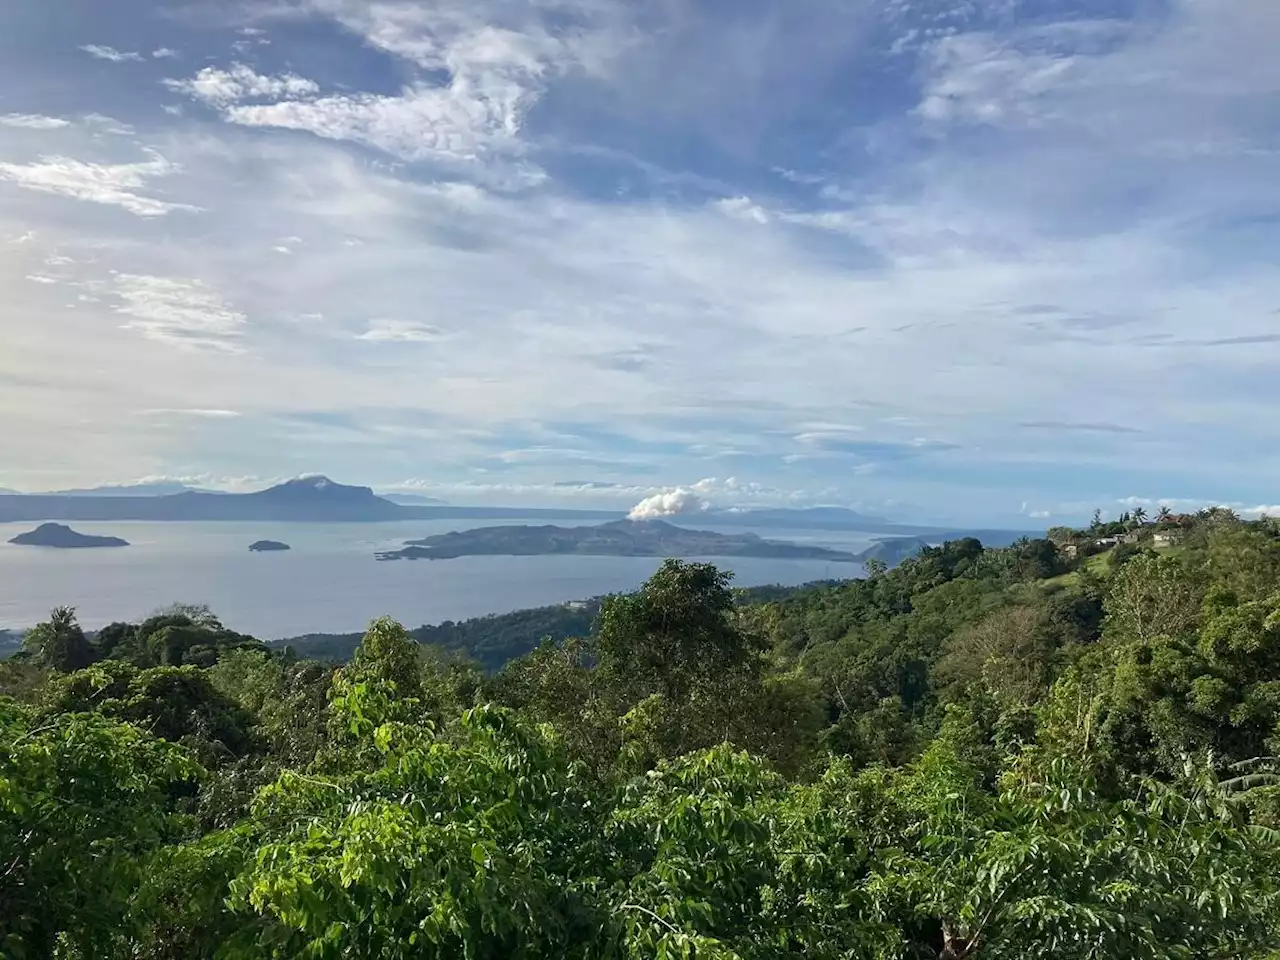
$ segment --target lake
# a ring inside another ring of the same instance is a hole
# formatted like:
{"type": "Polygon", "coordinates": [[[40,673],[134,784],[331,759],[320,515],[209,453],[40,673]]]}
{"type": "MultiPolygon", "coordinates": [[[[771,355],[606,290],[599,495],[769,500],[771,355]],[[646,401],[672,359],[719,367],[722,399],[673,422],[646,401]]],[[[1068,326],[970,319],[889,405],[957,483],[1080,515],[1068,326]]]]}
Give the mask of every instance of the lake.
{"type": "MultiPolygon", "coordinates": [[[[363,629],[375,616],[390,615],[411,627],[575,600],[637,588],[662,562],[656,558],[573,556],[512,557],[474,556],[442,561],[375,562],[374,551],[401,546],[405,540],[488,524],[481,521],[436,520],[381,523],[198,523],[88,522],[72,524],[77,532],[124,537],[132,546],[118,549],[60,550],[7,544],[9,538],[33,528],[36,523],[0,523],[0,629],[22,629],[44,619],[55,605],[74,605],[87,629],[118,620],[137,620],[173,602],[207,603],[228,627],[266,639],[316,632],[348,632],[363,629]],[[290,552],[249,554],[248,545],[259,539],[280,540],[293,546],[290,552]]],[[[707,558],[735,575],[734,585],[798,584],[815,580],[861,575],[860,566],[823,561],[744,558],[707,558]]],[[[792,531],[754,530],[765,538],[857,551],[870,544],[870,535],[847,531],[792,531]]],[[[748,528],[690,524],[700,529],[742,533],[748,528]]],[[[544,522],[506,519],[490,523],[544,522]]]]}

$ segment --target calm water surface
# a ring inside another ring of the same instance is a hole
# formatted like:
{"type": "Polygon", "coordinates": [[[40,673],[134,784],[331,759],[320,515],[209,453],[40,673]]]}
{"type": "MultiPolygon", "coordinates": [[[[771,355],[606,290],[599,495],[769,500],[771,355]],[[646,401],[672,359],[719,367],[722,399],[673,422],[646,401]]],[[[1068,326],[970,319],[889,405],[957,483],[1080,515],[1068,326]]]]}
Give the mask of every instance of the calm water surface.
{"type": "MultiPolygon", "coordinates": [[[[134,620],[173,602],[206,603],[233,629],[270,639],[310,632],[358,631],[376,616],[391,615],[411,626],[558,603],[638,587],[662,561],[652,558],[600,557],[467,557],[444,561],[376,562],[374,552],[399,546],[408,539],[487,524],[482,521],[439,520],[360,524],[84,522],[72,524],[78,532],[124,537],[132,546],[119,549],[59,550],[11,545],[4,541],[37,525],[32,522],[0,524],[0,628],[23,628],[44,619],[54,605],[75,605],[85,626],[98,627],[114,620],[134,620]],[[258,539],[282,540],[294,548],[288,553],[249,554],[248,545],[258,539]]],[[[797,584],[819,579],[860,575],[859,566],[818,561],[722,558],[711,561],[736,573],[736,585],[797,584]]],[[[868,535],[847,532],[756,530],[766,538],[859,551],[870,543],[868,535]]],[[[744,532],[744,528],[723,528],[721,532],[744,532]]]]}

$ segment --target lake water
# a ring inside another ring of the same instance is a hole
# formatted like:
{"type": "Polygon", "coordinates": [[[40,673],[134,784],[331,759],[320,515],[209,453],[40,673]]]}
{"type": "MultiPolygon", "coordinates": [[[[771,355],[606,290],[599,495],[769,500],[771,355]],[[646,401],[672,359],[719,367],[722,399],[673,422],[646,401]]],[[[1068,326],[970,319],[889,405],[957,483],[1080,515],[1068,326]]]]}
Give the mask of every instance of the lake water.
{"type": "MultiPolygon", "coordinates": [[[[439,520],[360,524],[236,523],[74,523],[78,532],[124,537],[132,546],[118,549],[62,550],[10,545],[6,540],[36,526],[32,523],[0,523],[0,629],[24,628],[42,620],[55,605],[75,605],[85,627],[95,628],[116,620],[135,620],[174,602],[208,604],[230,628],[267,639],[313,632],[348,632],[363,629],[375,616],[390,615],[411,627],[581,599],[638,587],[662,562],[655,558],[569,556],[517,557],[467,557],[443,561],[375,562],[374,551],[401,546],[405,540],[486,524],[482,521],[439,520]],[[258,539],[280,540],[293,546],[290,552],[249,554],[248,545],[258,539]]],[[[708,558],[722,568],[735,571],[735,585],[792,584],[861,575],[859,565],[803,560],[708,558]]],[[[870,544],[870,536],[851,532],[756,530],[766,538],[857,551],[870,544]]],[[[719,532],[745,532],[745,528],[722,528],[719,532]]]]}

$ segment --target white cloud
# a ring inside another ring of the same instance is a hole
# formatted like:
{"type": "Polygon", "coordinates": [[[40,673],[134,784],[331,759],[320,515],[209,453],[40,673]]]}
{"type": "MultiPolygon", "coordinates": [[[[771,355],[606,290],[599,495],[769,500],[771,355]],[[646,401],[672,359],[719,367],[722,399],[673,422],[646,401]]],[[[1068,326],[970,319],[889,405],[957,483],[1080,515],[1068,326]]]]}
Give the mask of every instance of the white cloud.
{"type": "MultiPolygon", "coordinates": [[[[358,93],[316,97],[314,89],[263,90],[259,97],[278,99],[278,103],[237,104],[236,82],[210,67],[192,81],[176,81],[173,85],[223,108],[225,118],[235,124],[306,131],[323,138],[356,142],[408,160],[468,161],[521,152],[520,132],[528,109],[540,99],[551,79],[574,69],[594,71],[617,43],[608,31],[617,15],[576,3],[563,7],[574,26],[552,32],[532,11],[501,3],[411,5],[354,3],[347,0],[313,0],[305,5],[326,16],[333,16],[374,46],[445,78],[442,83],[436,76],[410,83],[397,95],[358,93]]],[[[522,179],[538,178],[530,171],[522,179]]]]}
{"type": "Polygon", "coordinates": [[[458,40],[443,56],[442,65],[454,74],[447,85],[415,84],[407,87],[398,95],[348,94],[319,97],[320,87],[313,81],[291,74],[263,76],[241,63],[226,69],[207,67],[190,79],[163,81],[171,89],[221,109],[226,120],[239,125],[305,131],[326,139],[354,141],[406,159],[443,158],[468,161],[484,154],[515,150],[523,111],[536,95],[536,81],[546,66],[524,45],[524,37],[486,28],[458,40]],[[245,103],[251,100],[271,100],[275,103],[245,103]]]}
{"type": "Polygon", "coordinates": [[[172,90],[216,107],[224,107],[244,100],[305,97],[318,94],[320,89],[314,81],[293,74],[261,75],[245,64],[236,63],[225,69],[210,67],[203,68],[194,77],[186,79],[165,79],[163,84],[172,90]]]}
{"type": "Polygon", "coordinates": [[[118,206],[138,216],[147,217],[161,216],[176,211],[196,212],[200,209],[192,205],[161,200],[138,193],[152,179],[169,176],[175,172],[175,166],[157,153],[150,152],[151,159],[143,162],[120,164],[99,164],[58,156],[46,156],[31,164],[0,163],[0,181],[8,181],[27,189],[101,204],[118,206]]]}
{"type": "MultiPolygon", "coordinates": [[[[352,40],[321,29],[295,69],[321,82],[279,75],[283,58],[198,69],[179,65],[188,116],[242,110],[235,125],[187,123],[121,105],[173,166],[125,187],[122,206],[179,199],[205,207],[205,216],[148,223],[5,187],[0,237],[39,230],[30,246],[8,248],[16,265],[0,312],[0,421],[29,424],[13,456],[50,463],[44,438],[98,417],[116,469],[135,473],[180,464],[259,473],[317,465],[314,443],[347,474],[389,477],[438,468],[442,483],[484,468],[497,480],[476,497],[550,486],[570,462],[605,483],[739,472],[778,490],[835,488],[831,499],[889,496],[1002,512],[1042,486],[1041,504],[1115,493],[1117,471],[1139,469],[1186,491],[1240,490],[1243,477],[1276,472],[1272,348],[1261,342],[1209,351],[1194,344],[1273,333],[1280,289],[1257,212],[1275,206],[1274,133],[1257,122],[1276,93],[1261,12],[1248,22],[1240,5],[1174,4],[1118,41],[1086,48],[1012,29],[943,44],[918,63],[922,108],[864,127],[901,98],[807,101],[823,78],[789,26],[815,5],[783,5],[777,16],[704,17],[696,5],[441,0],[429,3],[299,0],[288,14],[322,11],[398,61],[383,64],[407,85],[401,93],[328,86],[355,73],[319,71],[352,40]],[[54,248],[74,255],[81,279],[114,267],[132,276],[207,278],[227,308],[254,318],[218,341],[242,347],[233,384],[213,352],[161,352],[117,331],[109,283],[72,315],[54,306],[78,279],[39,264],[54,248]],[[183,422],[184,446],[157,429],[129,438],[105,423],[114,408],[239,409],[237,445],[199,448],[199,419],[183,422]],[[930,436],[962,443],[942,477],[883,463],[879,475],[811,455],[839,441],[906,447],[930,436]],[[545,186],[521,194],[479,190],[496,166],[543,163],[545,186]],[[642,28],[623,30],[627,55],[615,69],[608,24],[644,7],[642,28]],[[137,377],[95,380],[94,369],[126,369],[148,357],[137,377]],[[271,254],[292,232],[308,238],[293,257],[271,254]],[[310,130],[323,138],[264,134],[262,125],[310,130]],[[37,369],[59,387],[13,386],[37,369]],[[661,170],[675,142],[689,169],[661,170]],[[48,274],[69,286],[44,289],[20,278],[48,274]],[[1017,424],[1069,422],[1077,429],[1027,430],[1017,424]],[[319,418],[303,429],[286,416],[311,412],[319,418]],[[193,462],[214,450],[234,465],[193,462]],[[1224,223],[1248,227],[1218,243],[1224,223]],[[353,141],[392,155],[345,149],[353,141]],[[385,413],[404,405],[422,419],[385,413]]],[[[5,151],[4,181],[78,197],[115,173],[37,187],[32,155],[5,151]]],[[[84,103],[116,111],[104,81],[133,83],[133,75],[92,69],[84,103]]],[[[104,144],[78,123],[59,137],[58,153],[96,160],[120,158],[76,151],[77,136],[104,144]]],[[[725,503],[751,496],[693,486],[695,495],[725,503]]],[[[37,111],[43,103],[8,99],[6,109],[37,111]]],[[[24,89],[12,66],[0,65],[13,90],[24,89]]],[[[621,507],[660,490],[627,492],[621,507]]]]}
{"type": "Polygon", "coordinates": [[[281,128],[308,132],[326,139],[355,141],[408,160],[423,160],[435,157],[458,160],[475,159],[485,152],[515,147],[518,128],[517,100],[501,101],[478,95],[464,86],[460,89],[419,87],[407,89],[399,96],[360,95],[327,97],[308,101],[291,100],[269,104],[232,106],[224,112],[227,121],[245,126],[281,128]]]}
{"type": "Polygon", "coordinates": [[[383,343],[423,343],[436,341],[445,335],[445,331],[432,325],[400,320],[374,320],[366,331],[356,336],[358,340],[383,343]]]}
{"type": "Polygon", "coordinates": [[[115,312],[134,318],[123,324],[125,329],[138,331],[147,338],[178,346],[194,348],[210,348],[233,352],[240,349],[235,340],[243,335],[246,317],[198,280],[180,280],[144,275],[120,274],[115,277],[114,294],[121,302],[115,312]]]}
{"type": "Polygon", "coordinates": [[[54,285],[60,282],[55,278],[44,275],[34,274],[26,275],[26,280],[44,285],[54,285]]]}
{"type": "Polygon", "coordinates": [[[714,201],[713,205],[727,216],[737,219],[764,225],[768,223],[770,219],[768,212],[761,206],[755,203],[746,197],[736,197],[714,201]]]}
{"type": "Polygon", "coordinates": [[[0,115],[0,125],[37,130],[50,130],[63,128],[70,125],[70,121],[60,118],[40,115],[12,113],[14,114],[0,115]]]}
{"type": "Polygon", "coordinates": [[[179,51],[166,47],[160,47],[151,52],[152,59],[175,59],[180,56],[179,51]]]}
{"type": "Polygon", "coordinates": [[[679,487],[644,498],[628,512],[628,519],[636,521],[650,520],[700,512],[708,509],[707,503],[691,489],[679,487]]]}
{"type": "Polygon", "coordinates": [[[112,117],[96,113],[85,114],[82,120],[96,129],[97,132],[121,136],[132,136],[135,132],[135,128],[112,117]]]}
{"type": "Polygon", "coordinates": [[[1026,52],[1015,48],[989,34],[965,33],[939,39],[931,49],[931,78],[917,111],[929,123],[965,123],[998,125],[1043,123],[1044,95],[1061,82],[1074,63],[1074,58],[1045,51],[1026,52]]]}
{"type": "Polygon", "coordinates": [[[172,409],[158,408],[143,411],[146,415],[161,416],[177,416],[194,417],[204,419],[231,419],[240,417],[239,411],[224,409],[206,409],[192,408],[172,409]]]}
{"type": "Polygon", "coordinates": [[[95,58],[115,62],[124,62],[129,61],[140,62],[146,59],[138,52],[123,52],[109,46],[93,44],[81,45],[79,49],[89,54],[95,58]]]}

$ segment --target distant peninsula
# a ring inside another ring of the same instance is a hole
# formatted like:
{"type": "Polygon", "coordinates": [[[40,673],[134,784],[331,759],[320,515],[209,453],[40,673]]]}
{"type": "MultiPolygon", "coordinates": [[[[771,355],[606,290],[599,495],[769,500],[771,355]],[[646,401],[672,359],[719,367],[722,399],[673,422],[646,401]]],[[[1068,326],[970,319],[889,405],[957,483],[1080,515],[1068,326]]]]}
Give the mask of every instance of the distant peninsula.
{"type": "Polygon", "coordinates": [[[99,548],[129,546],[128,541],[117,537],[88,535],[79,533],[64,525],[55,523],[44,523],[32,531],[11,538],[8,542],[17,545],[39,546],[63,549],[99,548]]]}
{"type": "Polygon", "coordinates": [[[279,541],[267,540],[259,540],[249,546],[250,552],[278,552],[291,550],[291,545],[279,541]]]}
{"type": "Polygon", "coordinates": [[[650,557],[745,557],[820,560],[855,563],[861,558],[852,553],[821,547],[766,540],[750,533],[728,535],[684,528],[659,520],[620,520],[593,526],[564,527],[556,526],[493,526],[453,532],[410,541],[402,549],[377,553],[378,560],[421,559],[439,560],[478,555],[532,556],[549,555],[574,555],[650,557]]]}

